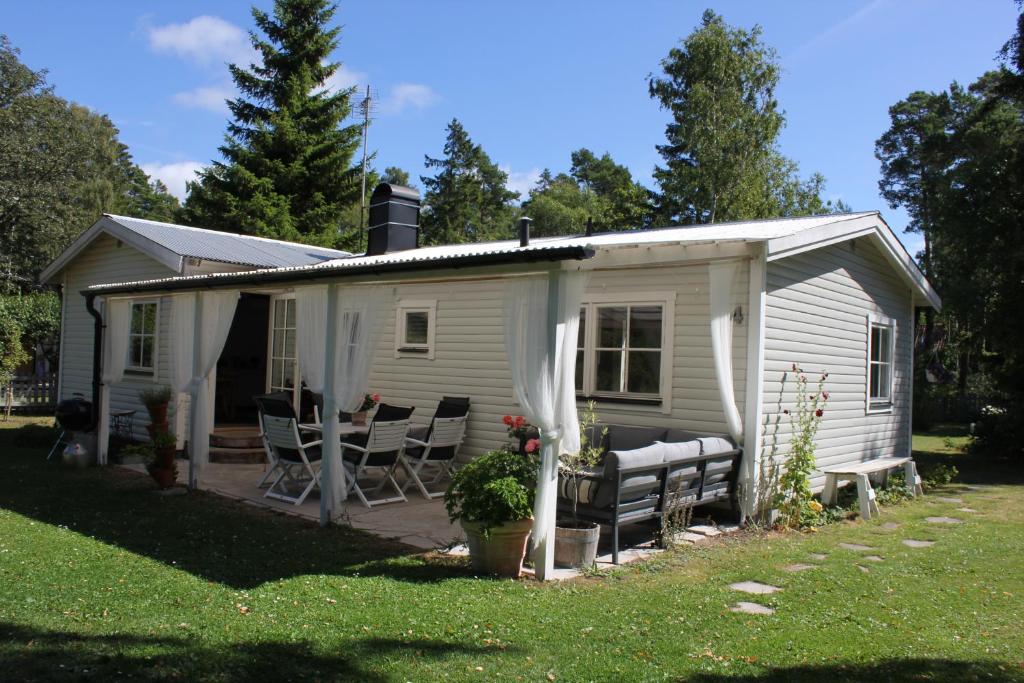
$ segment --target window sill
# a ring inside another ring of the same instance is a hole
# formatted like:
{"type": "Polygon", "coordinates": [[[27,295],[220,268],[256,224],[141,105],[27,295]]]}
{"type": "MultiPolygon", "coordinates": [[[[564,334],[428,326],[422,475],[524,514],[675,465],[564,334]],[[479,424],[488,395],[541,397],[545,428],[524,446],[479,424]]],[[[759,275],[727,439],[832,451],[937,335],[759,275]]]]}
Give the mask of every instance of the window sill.
{"type": "Polygon", "coordinates": [[[131,378],[131,379],[148,380],[154,379],[156,375],[155,370],[131,369],[127,369],[123,372],[126,379],[131,378]]]}
{"type": "Polygon", "coordinates": [[[430,360],[434,359],[434,350],[429,348],[409,347],[401,347],[395,349],[394,358],[416,358],[430,360]]]}
{"type": "Polygon", "coordinates": [[[585,395],[577,393],[576,397],[578,402],[586,402],[593,401],[596,403],[617,404],[643,406],[662,407],[663,401],[659,398],[637,398],[622,396],[622,397],[598,395],[585,395]]]}
{"type": "Polygon", "coordinates": [[[893,412],[893,403],[888,403],[882,404],[880,403],[869,405],[865,413],[869,415],[890,414],[893,412]]]}

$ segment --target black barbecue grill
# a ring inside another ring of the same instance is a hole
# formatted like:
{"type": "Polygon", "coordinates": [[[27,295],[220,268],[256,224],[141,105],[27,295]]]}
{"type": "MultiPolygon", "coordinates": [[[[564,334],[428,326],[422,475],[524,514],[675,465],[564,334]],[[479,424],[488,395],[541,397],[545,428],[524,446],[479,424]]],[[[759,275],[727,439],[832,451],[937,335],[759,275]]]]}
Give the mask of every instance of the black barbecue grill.
{"type": "Polygon", "coordinates": [[[63,430],[48,455],[48,461],[59,447],[70,443],[70,435],[75,432],[82,432],[88,430],[91,425],[92,404],[79,395],[58,403],[55,412],[55,418],[63,430]]]}

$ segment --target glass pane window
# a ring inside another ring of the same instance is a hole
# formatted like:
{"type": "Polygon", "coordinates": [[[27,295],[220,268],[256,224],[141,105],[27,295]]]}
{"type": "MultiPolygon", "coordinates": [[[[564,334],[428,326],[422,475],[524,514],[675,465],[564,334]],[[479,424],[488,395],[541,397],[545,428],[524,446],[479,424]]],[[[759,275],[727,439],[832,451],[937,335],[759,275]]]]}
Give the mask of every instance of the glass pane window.
{"type": "Polygon", "coordinates": [[[424,346],[428,345],[429,311],[405,311],[405,336],[403,341],[405,346],[424,346]]]}
{"type": "Polygon", "coordinates": [[[297,365],[297,331],[295,298],[281,298],[272,300],[270,352],[268,375],[268,391],[292,391],[298,386],[297,365]]]}
{"type": "Polygon", "coordinates": [[[649,304],[625,305],[599,305],[595,307],[597,330],[593,361],[593,392],[655,397],[661,394],[662,345],[663,339],[663,306],[649,304]]]}
{"type": "Polygon", "coordinates": [[[586,333],[587,307],[581,307],[580,314],[575,371],[575,388],[578,393],[584,391],[585,348],[586,333]]]}
{"type": "Polygon", "coordinates": [[[129,331],[127,367],[134,370],[151,371],[155,369],[157,320],[157,302],[141,302],[132,304],[129,331]]]}
{"type": "Polygon", "coordinates": [[[869,349],[868,378],[869,398],[872,403],[886,403],[891,402],[892,369],[893,331],[892,325],[872,323],[870,328],[869,349]]]}

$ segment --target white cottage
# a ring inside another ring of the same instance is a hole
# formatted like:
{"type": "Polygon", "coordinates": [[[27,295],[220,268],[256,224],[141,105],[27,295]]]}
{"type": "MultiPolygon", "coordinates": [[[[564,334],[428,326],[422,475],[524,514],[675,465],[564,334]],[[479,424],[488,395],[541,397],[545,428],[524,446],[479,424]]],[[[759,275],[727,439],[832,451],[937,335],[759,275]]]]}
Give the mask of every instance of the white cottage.
{"type": "Polygon", "coordinates": [[[175,384],[174,357],[188,357],[189,367],[178,371],[177,388],[221,340],[220,359],[212,358],[199,430],[186,424],[187,393],[180,397],[175,425],[180,439],[210,433],[214,421],[248,419],[248,395],[277,388],[297,393],[303,380],[314,386],[333,381],[323,342],[331,340],[331,320],[350,303],[373,301],[375,332],[364,389],[381,393],[390,404],[417,406],[413,420],[428,421],[442,394],[470,396],[473,405],[462,457],[483,453],[504,441],[503,414],[521,412],[522,373],[509,371],[508,292],[526,280],[548,279],[537,305],[551,312],[532,336],[547,341],[547,358],[575,359],[574,386],[565,390],[578,401],[594,400],[602,422],[730,433],[743,449],[744,507],[753,513],[765,460],[786,453],[789,425],[782,413],[793,401],[792,383],[783,380],[794,363],[811,372],[827,371],[831,403],[818,435],[818,465],[825,466],[909,453],[915,308],[940,305],[939,298],[879,213],[869,212],[577,236],[529,239],[528,228],[518,241],[417,248],[418,194],[405,188],[382,186],[375,194],[368,253],[359,255],[112,216],[103,217],[45,272],[44,280],[62,285],[64,296],[60,395],[92,394],[104,374],[93,362],[94,325],[86,303],[118,302],[130,312],[118,340],[103,339],[104,348],[128,355],[123,375],[106,387],[110,410],[136,406],[136,390],[154,383],[175,384]],[[215,292],[229,292],[231,319],[213,334],[215,292]],[[320,348],[319,369],[310,373],[309,345],[320,348]],[[566,337],[578,314],[578,334],[566,337]],[[324,296],[309,299],[313,287],[324,296]]]}

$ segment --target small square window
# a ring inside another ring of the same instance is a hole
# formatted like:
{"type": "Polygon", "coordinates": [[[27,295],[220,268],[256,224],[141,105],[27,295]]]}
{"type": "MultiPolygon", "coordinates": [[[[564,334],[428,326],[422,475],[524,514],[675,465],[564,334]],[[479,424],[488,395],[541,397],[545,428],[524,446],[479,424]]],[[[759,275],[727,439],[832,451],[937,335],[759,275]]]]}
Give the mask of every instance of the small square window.
{"type": "Polygon", "coordinates": [[[867,384],[868,394],[868,410],[884,410],[890,408],[892,404],[893,372],[894,327],[891,322],[870,321],[869,325],[868,342],[867,384]]]}
{"type": "Polygon", "coordinates": [[[434,325],[436,306],[436,301],[421,302],[401,302],[398,307],[396,321],[396,357],[407,356],[424,356],[433,359],[434,335],[434,325]]]}

